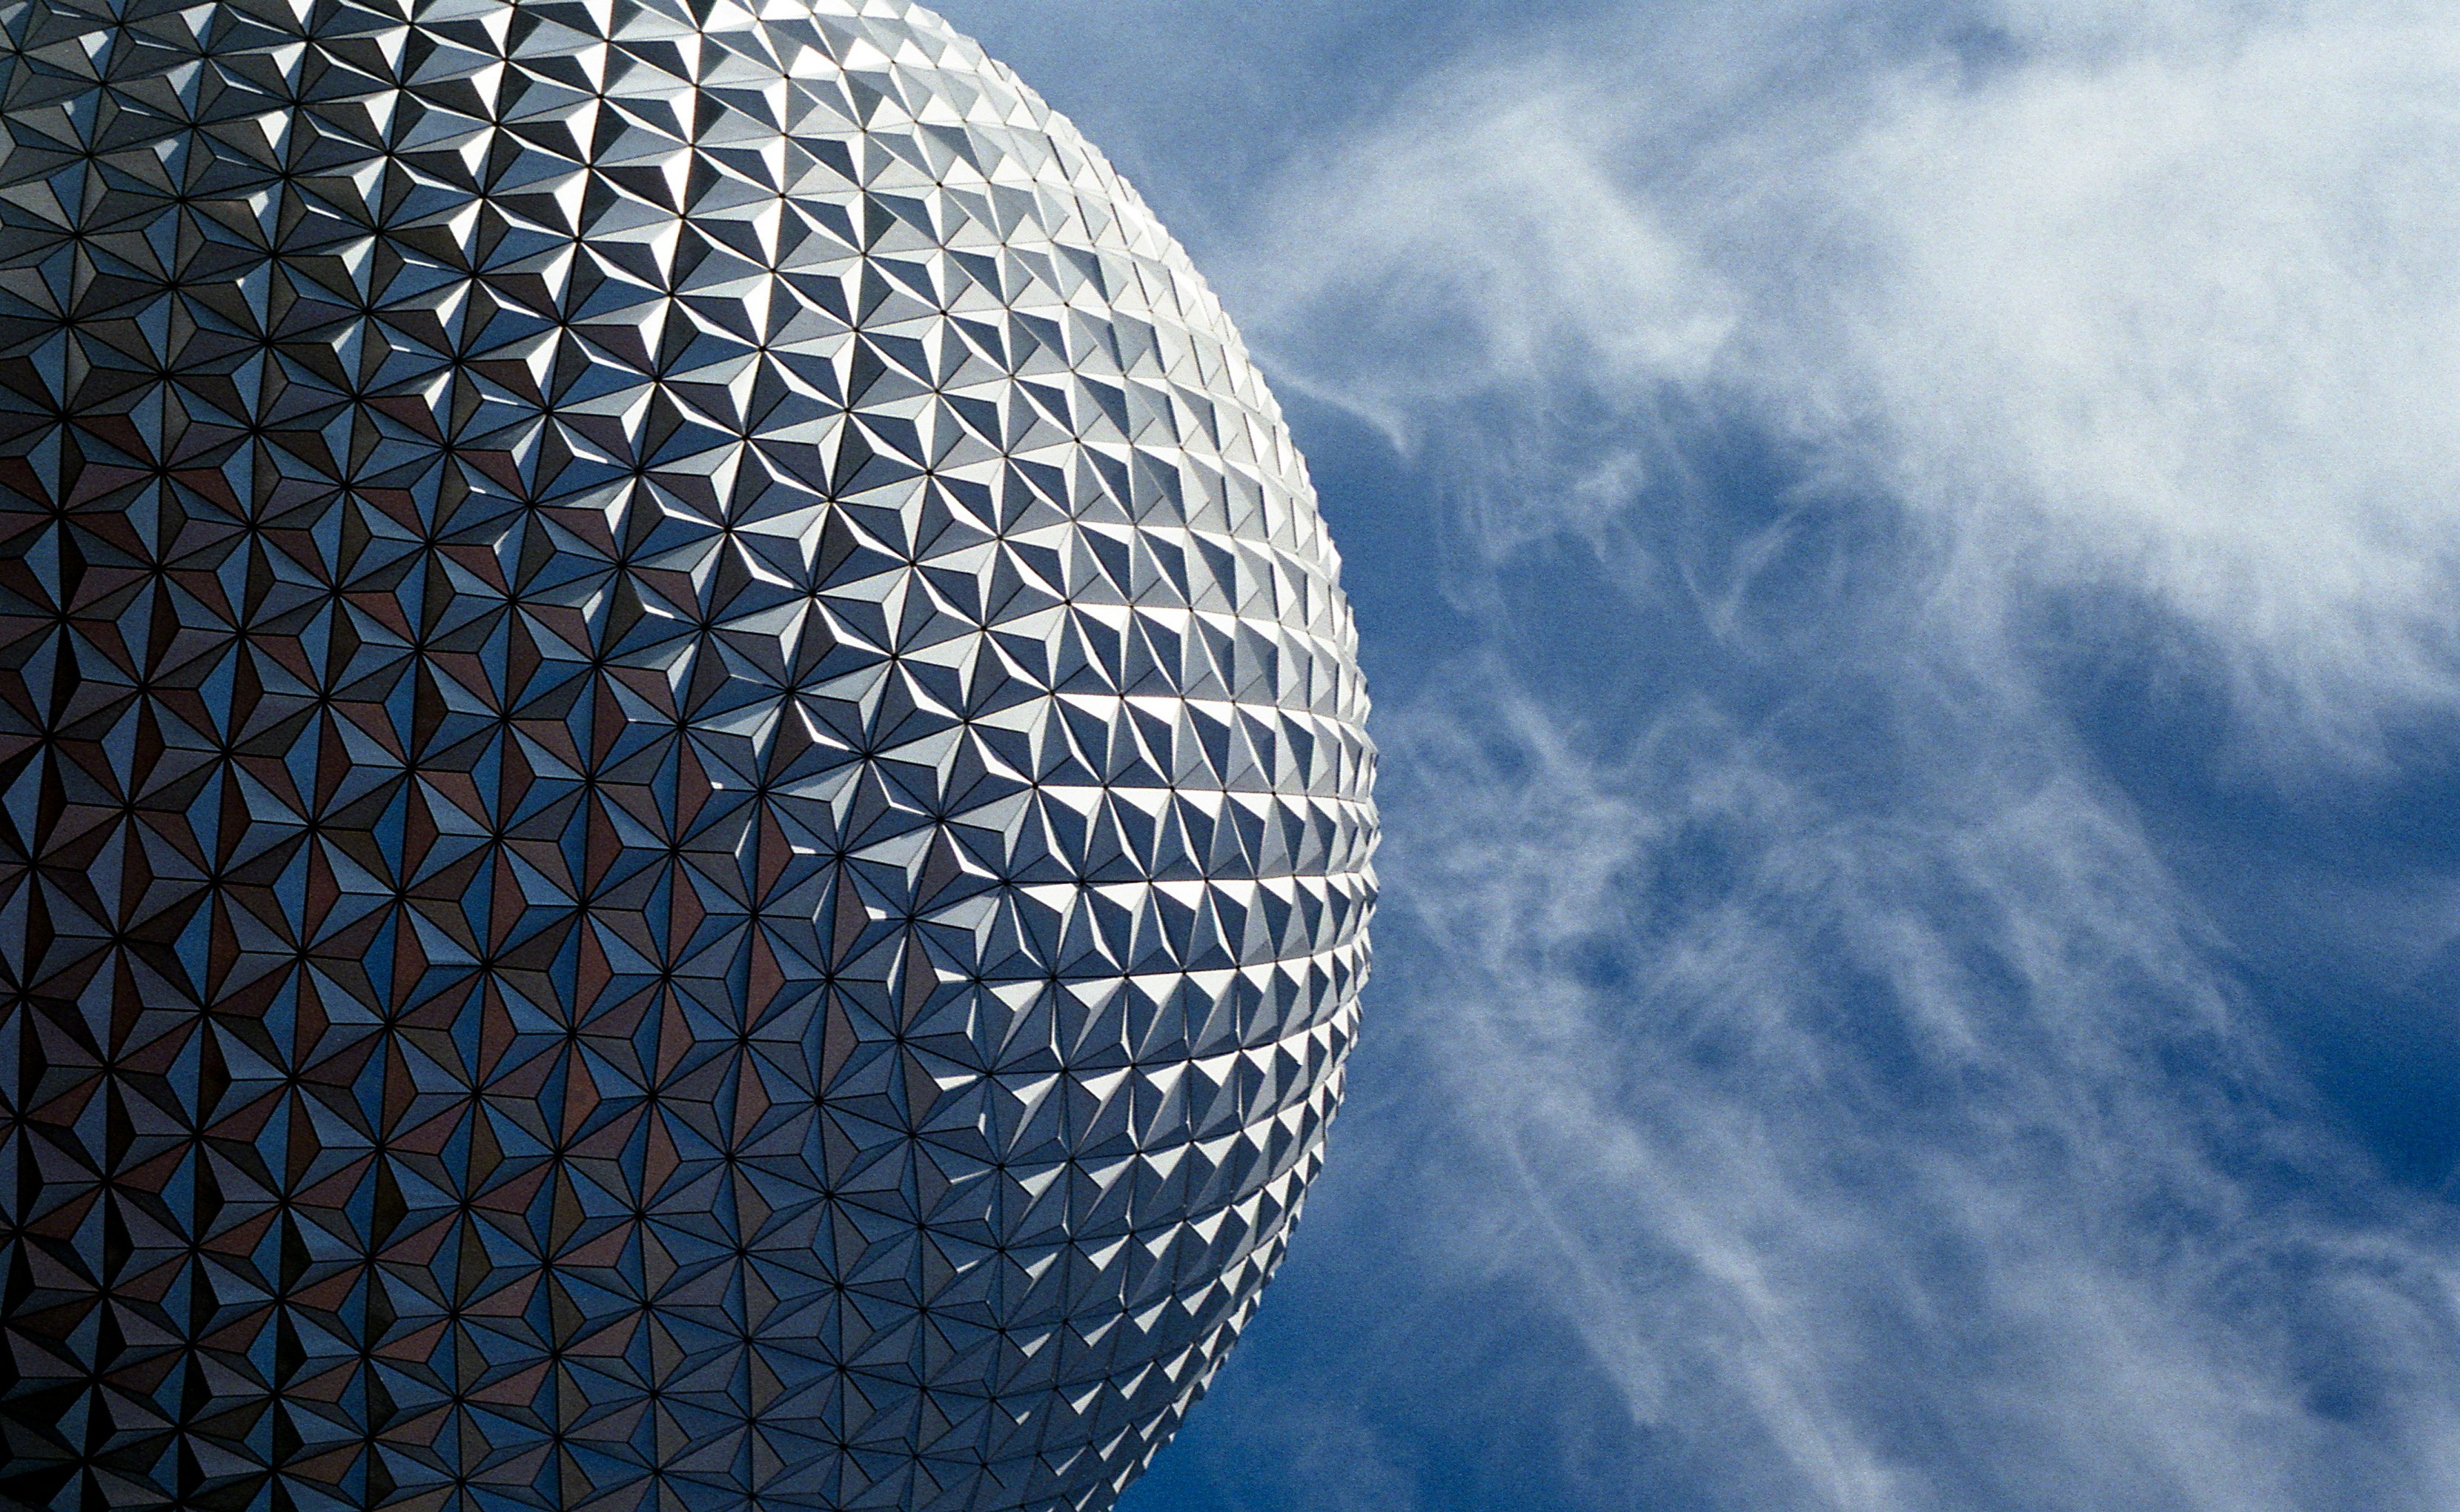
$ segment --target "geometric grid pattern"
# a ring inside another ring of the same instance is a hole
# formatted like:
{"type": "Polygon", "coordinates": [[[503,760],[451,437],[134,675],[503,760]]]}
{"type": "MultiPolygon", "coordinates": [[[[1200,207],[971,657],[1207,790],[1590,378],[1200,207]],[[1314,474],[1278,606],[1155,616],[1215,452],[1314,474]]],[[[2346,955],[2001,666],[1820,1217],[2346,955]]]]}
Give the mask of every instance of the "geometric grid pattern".
{"type": "Polygon", "coordinates": [[[1373,759],[1339,565],[1277,407],[1186,256],[1074,128],[927,11],[876,0],[4,0],[0,13],[0,1498],[41,1508],[1104,1508],[1167,1439],[1253,1310],[1320,1160],[1368,967],[1373,759]]]}

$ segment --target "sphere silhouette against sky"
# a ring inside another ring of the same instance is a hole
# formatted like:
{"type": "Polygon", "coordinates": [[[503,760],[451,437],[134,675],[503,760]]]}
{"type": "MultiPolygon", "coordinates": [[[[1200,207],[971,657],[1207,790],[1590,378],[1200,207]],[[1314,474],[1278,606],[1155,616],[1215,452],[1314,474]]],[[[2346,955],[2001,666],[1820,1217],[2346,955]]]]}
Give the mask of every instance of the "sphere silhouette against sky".
{"type": "Polygon", "coordinates": [[[1074,128],[934,16],[892,0],[235,0],[0,3],[0,1305],[9,1359],[0,1498],[37,1508],[1100,1509],[1168,1438],[1253,1310],[1319,1163],[1368,968],[1373,763],[1349,612],[1306,475],[1271,396],[1187,257],[1074,128]]]}

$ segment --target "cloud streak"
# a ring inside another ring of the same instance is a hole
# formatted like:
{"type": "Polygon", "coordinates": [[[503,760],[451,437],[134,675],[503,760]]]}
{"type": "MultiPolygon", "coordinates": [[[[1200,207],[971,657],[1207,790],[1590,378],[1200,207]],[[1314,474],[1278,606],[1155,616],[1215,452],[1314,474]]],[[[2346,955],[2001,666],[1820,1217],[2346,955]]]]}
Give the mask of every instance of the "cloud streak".
{"type": "Polygon", "coordinates": [[[2460,518],[2460,298],[2447,227],[2460,223],[2460,31],[2418,9],[2023,3],[1911,17],[1848,7],[1674,8],[1470,55],[1265,195],[1277,230],[1224,282],[1285,379],[1372,419],[1440,490],[1485,641],[1386,725],[1390,901],[1379,1024],[1451,1108],[1407,1191],[1451,1193],[1422,1226],[1463,1284],[1519,1288],[1572,1326],[1657,1457],[1646,1488],[1593,1488],[1597,1502],[1828,1509],[2434,1508],[2460,1501],[2460,1331],[2449,1206],[2397,1190],[2333,1127],[2242,977],[2242,953],[2060,703],[2042,648],[2143,658],[2212,686],[2265,783],[2377,780],[2399,765],[2395,735],[2460,704],[2451,631],[2460,518]],[[1738,454],[1772,458],[1760,499],[1736,500],[1738,454]]]}
{"type": "Polygon", "coordinates": [[[1996,763],[1874,814],[1820,798],[1799,760],[1697,707],[1670,715],[1640,741],[1598,750],[1554,711],[1512,700],[1418,708],[1389,737],[1403,782],[1390,857],[1415,997],[1394,1024],[1456,1099],[1485,1180],[1451,1175],[1480,1211],[1442,1217],[1459,1266],[1535,1289],[1573,1320],[1644,1427],[1715,1450],[1683,1488],[1702,1504],[1831,1508],[2436,1507],[2460,1487],[2460,1396],[2445,1224],[2391,1196],[2312,1119],[2189,924],[2193,914],[2131,826],[2053,763],[1996,763]]]}
{"type": "MultiPolygon", "coordinates": [[[[2355,754],[2388,722],[2449,709],[2460,676],[2449,610],[2460,561],[2460,281],[2445,229],[2460,218],[2460,29],[2414,8],[2170,7],[2141,11],[2033,3],[1893,24],[1833,7],[1684,9],[1462,61],[1276,197],[1278,228],[1231,280],[1262,315],[1262,341],[1304,384],[1359,408],[1408,443],[1449,432],[1479,446],[1546,429],[1550,413],[1604,403],[1624,420],[1622,446],[1567,448],[1556,465],[1612,482],[1681,442],[1699,406],[1753,416],[1837,483],[1894,499],[1931,527],[1962,615],[1988,624],[2012,591],[2049,581],[2143,593],[2228,674],[2258,720],[2355,754]]],[[[1489,485],[1523,494],[1522,522],[1580,489],[1530,487],[1527,449],[1507,444],[1489,485]]]]}

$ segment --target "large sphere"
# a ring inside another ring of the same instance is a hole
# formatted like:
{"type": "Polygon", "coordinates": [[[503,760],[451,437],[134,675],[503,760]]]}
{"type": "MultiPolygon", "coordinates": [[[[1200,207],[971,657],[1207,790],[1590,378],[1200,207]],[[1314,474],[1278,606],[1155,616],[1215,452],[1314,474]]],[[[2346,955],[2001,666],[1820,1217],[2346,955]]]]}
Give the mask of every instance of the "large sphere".
{"type": "Polygon", "coordinates": [[[1321,1156],[1368,959],[1371,748],[1338,566],[1285,426],[1213,297],[1138,199],[1064,119],[930,14],[886,0],[68,0],[0,2],[0,1097],[3,1500],[48,1508],[1101,1508],[1167,1439],[1255,1306],[1321,1156]]]}

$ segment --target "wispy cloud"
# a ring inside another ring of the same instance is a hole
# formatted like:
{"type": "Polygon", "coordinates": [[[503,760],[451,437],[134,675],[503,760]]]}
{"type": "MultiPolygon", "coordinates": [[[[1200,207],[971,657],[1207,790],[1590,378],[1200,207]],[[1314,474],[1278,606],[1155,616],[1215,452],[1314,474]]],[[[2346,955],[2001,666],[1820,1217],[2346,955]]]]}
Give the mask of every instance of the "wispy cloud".
{"type": "MultiPolygon", "coordinates": [[[[1442,1080],[1480,1170],[1447,1176],[1475,1212],[1445,1211],[1430,1231],[1465,1235],[1450,1261],[1527,1286],[1563,1310],[1623,1392],[1635,1422],[1708,1449],[1685,1473],[1700,1504],[1837,1508],[2433,1508],[2460,1490],[2460,1388],[2445,1224],[2384,1191],[2366,1166],[2307,1127],[2314,1111],[2269,1058],[2184,900],[2126,818],[2039,750],[1932,767],[1915,792],[1877,808],[1825,799],[1791,751],[1693,704],[1632,741],[1580,730],[1560,712],[1510,697],[1443,699],[1387,728],[1400,779],[1390,857],[1410,1000],[1383,1019],[1442,1080]]],[[[1461,687],[1497,686],[1492,667],[1463,669],[1461,687]]]]}
{"type": "Polygon", "coordinates": [[[2046,688],[2033,636],[2063,604],[2067,637],[2210,680],[2266,781],[2340,782],[2398,764],[2389,732],[2459,707],[2460,277],[2449,253],[2460,193],[2460,29],[2421,8],[2012,3],[1913,15],[1848,6],[1682,7],[1498,45],[1463,59],[1276,188],[1277,233],[1226,280],[1283,373],[1380,425],[1442,489],[1487,637],[1428,698],[1387,718],[1389,905],[1378,1033],[1403,1037],[1451,1110],[1414,1191],[1452,1194],[1428,1225],[1455,1267],[1546,1298],[1616,1384],[1633,1424],[1685,1445],[1663,1465],[1665,1504],[1854,1509],[2439,1508],[2460,1501],[2460,1344],[2451,1211],[2394,1189],[2332,1130],[2238,975],[2241,956],[2046,688]],[[1772,498],[1737,500],[1735,447],[1772,461],[1772,498]]]}
{"type": "Polygon", "coordinates": [[[1885,11],[1818,5],[1665,9],[1476,55],[1443,72],[1278,198],[1278,226],[1233,276],[1270,350],[1297,379],[1362,410],[1406,440],[1501,458],[1492,479],[1541,521],[1582,477],[1624,478],[1702,405],[1752,415],[1837,479],[1897,500],[1936,530],[1966,614],[1985,622],[2011,585],[2077,581],[2147,593],[2232,673],[2243,705],[2351,754],[2392,721],[2451,707],[2460,678],[2450,607],[2460,555],[2460,268],[2447,253],[2460,208],[2460,31],[2430,8],[2029,3],[1890,18],[1885,11]],[[1609,405],[1627,420],[1622,446],[1567,448],[1542,473],[1516,441],[1565,409],[1609,405]]]}

